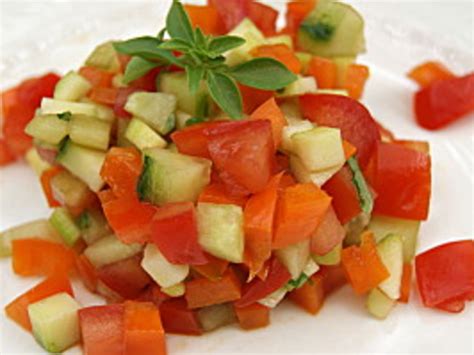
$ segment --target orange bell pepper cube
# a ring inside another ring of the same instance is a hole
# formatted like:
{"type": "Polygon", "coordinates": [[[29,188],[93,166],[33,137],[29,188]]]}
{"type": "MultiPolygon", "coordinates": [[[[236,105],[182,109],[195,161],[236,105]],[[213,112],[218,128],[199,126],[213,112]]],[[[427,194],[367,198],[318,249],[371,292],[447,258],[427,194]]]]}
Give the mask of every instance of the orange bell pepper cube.
{"type": "Polygon", "coordinates": [[[161,322],[159,309],[153,303],[147,302],[126,301],[124,304],[124,331],[125,353],[131,355],[135,354],[146,355],[167,355],[164,330],[161,322]]]}
{"type": "Polygon", "coordinates": [[[115,200],[117,198],[112,190],[112,189],[109,188],[98,192],[97,195],[101,204],[103,205],[107,203],[108,202],[115,200]]]}
{"type": "Polygon", "coordinates": [[[428,61],[421,64],[412,69],[407,75],[413,80],[422,88],[429,86],[435,82],[447,79],[454,78],[455,76],[452,72],[441,63],[433,61],[428,61]]]}
{"type": "Polygon", "coordinates": [[[346,284],[348,280],[347,279],[346,274],[342,265],[337,265],[333,266],[321,266],[321,267],[317,274],[321,276],[323,280],[323,284],[324,294],[327,296],[333,292],[337,290],[346,284]]]}
{"type": "Polygon", "coordinates": [[[220,280],[214,281],[204,278],[199,278],[186,282],[186,291],[185,296],[189,309],[199,308],[216,304],[234,301],[241,297],[241,292],[240,283],[233,271],[230,268],[222,277],[220,280]]]}
{"type": "Polygon", "coordinates": [[[91,83],[92,87],[103,87],[107,88],[112,86],[112,81],[114,74],[105,71],[94,67],[85,66],[80,68],[79,74],[85,78],[91,83]]]}
{"type": "Polygon", "coordinates": [[[317,3],[317,0],[295,0],[287,3],[286,20],[286,28],[281,32],[288,34],[292,36],[296,43],[296,35],[298,31],[299,27],[301,23],[304,19],[315,7],[317,3]]]}
{"type": "Polygon", "coordinates": [[[232,204],[244,207],[247,201],[247,197],[238,195],[232,195],[226,190],[225,186],[221,183],[211,183],[204,188],[198,198],[198,202],[204,203],[225,204],[232,204]]]}
{"type": "Polygon", "coordinates": [[[261,57],[272,58],[280,62],[286,66],[288,70],[289,70],[296,74],[300,73],[302,69],[301,63],[291,48],[284,44],[276,44],[272,45],[263,45],[252,49],[251,53],[254,57],[259,58],[261,57]]]}
{"type": "Polygon", "coordinates": [[[366,81],[369,77],[369,69],[367,66],[358,64],[350,64],[346,70],[343,84],[342,88],[346,90],[351,98],[358,100],[362,96],[366,81]]]}
{"type": "Polygon", "coordinates": [[[408,303],[411,288],[412,274],[412,267],[411,263],[404,263],[403,268],[402,279],[400,291],[400,297],[398,301],[404,303],[408,303]]]}
{"type": "Polygon", "coordinates": [[[82,282],[87,289],[92,292],[95,292],[97,288],[98,278],[96,269],[84,254],[76,255],[75,261],[75,265],[79,276],[82,282]]]}
{"type": "Polygon", "coordinates": [[[278,16],[278,11],[269,6],[259,2],[250,1],[247,6],[248,16],[252,21],[262,32],[266,36],[272,36],[276,34],[276,24],[278,16]]]}
{"type": "Polygon", "coordinates": [[[217,258],[209,254],[205,254],[208,261],[205,265],[191,265],[192,269],[202,276],[210,280],[215,281],[219,280],[223,275],[228,268],[229,262],[225,260],[217,258]]]}
{"type": "Polygon", "coordinates": [[[343,139],[342,141],[345,158],[347,160],[356,154],[357,150],[357,148],[348,141],[343,139]]]}
{"type": "Polygon", "coordinates": [[[325,278],[318,273],[314,275],[305,283],[301,287],[297,288],[290,293],[289,294],[289,299],[297,305],[306,311],[311,314],[317,314],[323,305],[325,296],[323,283],[325,278]]]}
{"type": "Polygon", "coordinates": [[[117,98],[118,93],[118,89],[117,88],[95,87],[94,87],[89,94],[89,98],[93,101],[97,103],[110,106],[114,106],[115,103],[117,98]]]}
{"type": "Polygon", "coordinates": [[[331,198],[317,186],[311,183],[297,184],[284,189],[277,204],[277,209],[273,242],[273,249],[279,249],[309,238],[319,225],[331,204],[331,198]]]}
{"type": "Polygon", "coordinates": [[[391,143],[403,146],[410,149],[429,155],[430,153],[430,147],[428,142],[424,141],[404,140],[393,140],[391,143]]]}
{"type": "Polygon", "coordinates": [[[337,67],[335,63],[330,59],[325,58],[321,57],[312,57],[309,64],[307,74],[314,77],[317,83],[318,88],[323,89],[333,89],[336,87],[337,79],[337,67]]]}
{"type": "Polygon", "coordinates": [[[60,271],[66,274],[74,270],[75,266],[75,256],[73,251],[58,243],[39,239],[23,239],[12,241],[12,265],[15,273],[22,276],[36,276],[43,275],[47,276],[52,275],[60,271]]]}
{"type": "Polygon", "coordinates": [[[204,34],[211,35],[215,35],[222,34],[224,29],[224,25],[221,20],[217,11],[214,6],[210,5],[202,6],[186,4],[185,3],[184,7],[189,17],[193,27],[199,27],[204,34]]]}
{"type": "Polygon", "coordinates": [[[361,237],[362,241],[361,246],[353,246],[343,249],[341,261],[348,278],[355,292],[361,295],[378,286],[383,281],[390,276],[388,271],[378,255],[373,235],[371,232],[365,232],[361,237]]]}
{"type": "Polygon", "coordinates": [[[276,149],[278,148],[282,140],[282,136],[283,128],[288,124],[283,113],[277,104],[275,98],[272,97],[260,106],[251,114],[250,119],[257,119],[270,120],[272,126],[273,140],[276,149]]]}
{"type": "Polygon", "coordinates": [[[44,193],[48,202],[48,206],[52,208],[53,207],[57,207],[61,206],[61,203],[55,199],[52,188],[51,184],[51,180],[63,170],[63,168],[59,166],[53,166],[43,172],[40,178],[41,185],[44,193]]]}
{"type": "Polygon", "coordinates": [[[32,329],[28,313],[28,306],[31,304],[55,294],[64,292],[69,294],[74,297],[74,294],[69,279],[63,274],[57,274],[49,277],[25,293],[19,296],[5,307],[5,312],[7,316],[26,330],[31,331],[32,329]]]}
{"type": "Polygon", "coordinates": [[[240,327],[247,330],[255,329],[264,327],[270,324],[270,308],[262,305],[258,303],[255,303],[248,306],[239,308],[240,307],[233,307],[236,314],[240,327]]]}

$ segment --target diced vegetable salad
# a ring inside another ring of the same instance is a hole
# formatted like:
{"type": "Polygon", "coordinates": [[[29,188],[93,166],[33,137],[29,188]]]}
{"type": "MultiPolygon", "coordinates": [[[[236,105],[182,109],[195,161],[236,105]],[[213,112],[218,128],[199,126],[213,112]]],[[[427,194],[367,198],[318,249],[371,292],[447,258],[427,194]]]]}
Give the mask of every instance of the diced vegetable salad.
{"type": "MultiPolygon", "coordinates": [[[[357,55],[365,50],[364,23],[357,11],[348,5],[330,0],[288,2],[285,29],[276,29],[277,11],[254,1],[210,0],[206,6],[183,5],[174,0],[160,34],[101,44],[89,56],[82,67],[59,78],[55,73],[29,80],[2,93],[3,137],[0,141],[0,161],[3,165],[26,153],[26,160],[38,175],[48,205],[53,209],[50,217],[12,228],[0,235],[0,256],[11,256],[13,271],[20,276],[42,275],[46,279],[4,307],[8,317],[33,334],[40,345],[50,352],[60,352],[81,341],[85,354],[166,354],[164,333],[197,335],[237,322],[243,330],[268,326],[271,310],[286,298],[309,313],[316,314],[330,294],[348,282],[356,294],[366,296],[368,313],[384,319],[398,302],[408,302],[420,223],[428,217],[431,189],[431,159],[426,142],[399,140],[375,121],[367,108],[359,101],[370,69],[356,62],[357,55]],[[83,308],[74,297],[69,278],[79,278],[90,291],[102,296],[108,305],[83,308]]],[[[474,295],[473,242],[465,241],[437,248],[416,257],[416,273],[424,305],[458,313],[474,295]]]]}

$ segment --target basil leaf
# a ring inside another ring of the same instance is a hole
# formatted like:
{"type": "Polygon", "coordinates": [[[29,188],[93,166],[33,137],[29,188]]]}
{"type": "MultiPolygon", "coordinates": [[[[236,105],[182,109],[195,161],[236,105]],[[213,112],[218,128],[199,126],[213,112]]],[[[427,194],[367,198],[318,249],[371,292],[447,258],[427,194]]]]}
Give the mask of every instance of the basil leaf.
{"type": "Polygon", "coordinates": [[[205,36],[201,30],[200,28],[196,28],[195,31],[196,44],[198,48],[205,50],[207,50],[207,41],[205,36]]]}
{"type": "Polygon", "coordinates": [[[150,61],[137,56],[134,56],[128,63],[124,73],[123,82],[127,84],[147,74],[148,72],[157,67],[160,66],[160,63],[150,61]]]}
{"type": "Polygon", "coordinates": [[[65,111],[67,112],[58,113],[57,116],[60,119],[66,121],[70,121],[72,117],[72,113],[69,111],[65,111]]]}
{"type": "Polygon", "coordinates": [[[186,69],[188,85],[191,94],[195,94],[197,91],[199,87],[200,83],[204,76],[205,71],[203,67],[197,66],[193,66],[189,65],[185,67],[187,68],[186,69]]]}
{"type": "Polygon", "coordinates": [[[218,106],[232,118],[235,119],[240,119],[242,116],[242,99],[238,88],[235,82],[227,74],[209,71],[207,77],[207,85],[211,96],[218,106]]]}
{"type": "Polygon", "coordinates": [[[188,51],[191,47],[189,43],[188,42],[181,39],[171,39],[160,44],[160,46],[158,46],[162,49],[169,50],[188,51]]]}
{"type": "Polygon", "coordinates": [[[197,96],[196,101],[195,116],[199,118],[207,118],[209,115],[210,110],[210,106],[209,97],[207,93],[203,93],[203,94],[197,96]]]}
{"type": "Polygon", "coordinates": [[[158,39],[154,37],[148,36],[140,37],[121,42],[115,42],[114,47],[117,51],[122,53],[134,56],[138,56],[150,60],[159,60],[180,66],[183,66],[179,61],[171,52],[164,49],[159,48],[159,46],[162,42],[158,39]]]}
{"type": "Polygon", "coordinates": [[[186,41],[190,43],[194,43],[194,35],[192,27],[189,19],[187,14],[182,5],[178,0],[174,0],[170,10],[169,11],[166,20],[166,25],[167,31],[172,38],[178,38],[186,41]]]}
{"type": "Polygon", "coordinates": [[[198,124],[201,123],[206,121],[202,118],[198,117],[190,117],[185,123],[185,125],[186,127],[191,126],[195,124],[198,124]]]}
{"type": "Polygon", "coordinates": [[[158,40],[161,42],[165,41],[164,40],[164,39],[166,32],[166,28],[163,28],[162,31],[161,29],[157,35],[158,40]]]}
{"type": "Polygon", "coordinates": [[[246,42],[243,38],[235,36],[220,36],[212,39],[209,45],[208,49],[213,58],[230,50],[238,47],[242,45],[246,42]]]}
{"type": "Polygon", "coordinates": [[[270,58],[257,58],[231,68],[229,74],[237,81],[247,86],[265,90],[275,90],[280,89],[288,85],[297,80],[297,76],[291,72],[280,62],[270,58]]]}

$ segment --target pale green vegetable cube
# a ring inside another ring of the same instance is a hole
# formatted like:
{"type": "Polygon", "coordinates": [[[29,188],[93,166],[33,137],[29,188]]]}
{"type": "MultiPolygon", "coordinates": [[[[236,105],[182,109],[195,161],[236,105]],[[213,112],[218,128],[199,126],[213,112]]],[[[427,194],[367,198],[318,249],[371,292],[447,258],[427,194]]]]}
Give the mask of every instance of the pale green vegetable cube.
{"type": "Polygon", "coordinates": [[[68,121],[63,120],[54,114],[49,115],[42,115],[34,117],[28,124],[25,129],[25,133],[31,136],[47,143],[56,145],[60,143],[68,134],[68,121]]]}
{"type": "Polygon", "coordinates": [[[305,166],[299,157],[294,155],[290,155],[290,168],[295,177],[298,182],[303,183],[307,183],[311,182],[318,186],[322,186],[326,182],[335,174],[341,169],[343,165],[336,166],[325,170],[314,172],[309,171],[305,166]]]}
{"type": "Polygon", "coordinates": [[[32,146],[28,151],[25,156],[25,159],[28,164],[33,170],[36,174],[37,176],[41,176],[43,172],[51,168],[51,165],[40,157],[36,148],[32,146]]]}
{"type": "Polygon", "coordinates": [[[286,152],[290,153],[294,153],[294,147],[292,138],[295,134],[312,130],[315,126],[310,121],[306,120],[293,119],[287,123],[289,124],[283,128],[282,135],[282,141],[281,148],[286,152]]]}
{"type": "Polygon", "coordinates": [[[113,111],[111,108],[101,105],[85,100],[80,100],[88,102],[72,102],[48,98],[46,97],[41,100],[41,112],[43,115],[52,114],[61,114],[67,112],[69,112],[74,115],[77,114],[81,114],[97,118],[104,121],[110,122],[114,120],[115,116],[113,111]]]}
{"type": "Polygon", "coordinates": [[[266,38],[265,44],[268,45],[276,45],[280,44],[287,45],[291,50],[293,47],[293,41],[290,35],[278,35],[276,36],[271,36],[266,38]]]}
{"type": "Polygon", "coordinates": [[[167,143],[164,139],[144,122],[137,118],[133,118],[130,122],[125,132],[125,138],[135,145],[138,149],[143,150],[149,148],[166,148],[167,143]]]}
{"type": "Polygon", "coordinates": [[[86,60],[85,65],[101,69],[109,72],[116,73],[120,71],[121,67],[117,52],[116,52],[114,47],[112,41],[108,41],[96,47],[86,60]]]}
{"type": "Polygon", "coordinates": [[[391,299],[396,300],[400,297],[400,288],[402,279],[403,267],[403,246],[401,237],[397,235],[391,234],[377,244],[377,250],[381,260],[390,274],[389,278],[383,281],[378,287],[382,291],[391,299]]]}
{"type": "Polygon", "coordinates": [[[287,268],[291,275],[293,279],[297,279],[300,275],[307,264],[310,257],[310,238],[302,241],[288,246],[284,248],[276,250],[275,253],[277,257],[283,265],[287,268]]]}
{"type": "Polygon", "coordinates": [[[82,98],[91,90],[92,86],[89,81],[79,74],[73,71],[69,71],[64,77],[62,77],[56,85],[54,92],[54,99],[66,101],[76,101],[82,98]]]}
{"type": "Polygon", "coordinates": [[[162,292],[171,297],[180,297],[184,295],[185,293],[185,286],[184,282],[181,282],[174,285],[167,287],[162,287],[161,290],[162,292]]]}
{"type": "Polygon", "coordinates": [[[341,261],[342,247],[342,243],[340,243],[331,250],[331,251],[324,255],[319,255],[313,254],[312,257],[315,262],[319,265],[339,265],[341,261]]]}
{"type": "Polygon", "coordinates": [[[396,304],[396,301],[388,297],[381,291],[377,287],[369,292],[366,302],[366,306],[370,314],[379,319],[385,319],[396,304]]]}
{"type": "Polygon", "coordinates": [[[225,54],[226,58],[226,62],[229,66],[233,66],[252,59],[250,52],[254,48],[262,45],[266,42],[265,38],[263,34],[250,19],[246,18],[243,21],[233,29],[228,35],[241,37],[247,41],[243,45],[229,51],[225,54]]]}
{"type": "Polygon", "coordinates": [[[69,123],[69,136],[72,141],[83,146],[95,149],[103,150],[107,150],[109,145],[112,126],[111,122],[106,122],[93,117],[80,114],[76,115],[73,115],[69,123]]]}
{"type": "Polygon", "coordinates": [[[317,85],[316,81],[314,77],[298,77],[298,79],[286,87],[283,91],[278,93],[277,97],[283,98],[299,96],[307,94],[313,94],[317,92],[317,85]]]}
{"type": "Polygon", "coordinates": [[[102,266],[114,263],[131,257],[137,254],[142,250],[142,246],[136,243],[126,244],[122,242],[114,235],[110,235],[100,239],[86,248],[84,252],[85,255],[94,266],[98,268],[102,266]]]}

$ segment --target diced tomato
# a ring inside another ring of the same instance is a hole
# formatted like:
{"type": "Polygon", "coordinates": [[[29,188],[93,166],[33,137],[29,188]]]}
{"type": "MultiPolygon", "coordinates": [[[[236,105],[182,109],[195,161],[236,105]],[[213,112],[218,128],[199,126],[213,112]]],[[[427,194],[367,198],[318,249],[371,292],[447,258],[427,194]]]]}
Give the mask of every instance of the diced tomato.
{"type": "Polygon", "coordinates": [[[417,92],[414,99],[414,110],[418,124],[424,128],[434,130],[441,128],[457,120],[474,111],[474,73],[461,77],[457,77],[436,82],[429,86],[417,92]]]}
{"type": "Polygon", "coordinates": [[[288,124],[283,113],[277,104],[275,98],[271,98],[260,106],[251,114],[250,118],[253,119],[268,120],[271,122],[272,130],[273,141],[276,149],[278,148],[281,142],[282,138],[282,134],[283,128],[288,124]]]}
{"type": "Polygon", "coordinates": [[[367,66],[358,64],[350,64],[346,70],[343,84],[342,88],[346,90],[351,98],[358,100],[362,96],[366,81],[369,77],[369,69],[367,66]]]}
{"type": "Polygon", "coordinates": [[[375,151],[372,172],[367,172],[367,178],[369,183],[378,195],[375,201],[374,213],[400,218],[416,220],[425,220],[428,214],[431,191],[431,161],[429,156],[423,153],[396,144],[384,143],[379,143],[375,151]]]}
{"type": "Polygon", "coordinates": [[[324,281],[322,276],[317,273],[310,278],[304,285],[296,289],[289,293],[289,299],[296,304],[311,314],[317,314],[323,305],[325,296],[324,291],[323,283],[324,281]]]}
{"type": "Polygon", "coordinates": [[[285,44],[271,44],[269,45],[264,45],[257,47],[251,51],[252,55],[257,58],[264,57],[272,58],[280,62],[286,66],[288,70],[292,71],[293,73],[298,74],[301,72],[302,68],[301,62],[299,60],[296,56],[292,49],[285,44]]]}
{"type": "Polygon", "coordinates": [[[452,300],[454,301],[449,301],[441,303],[436,306],[437,309],[451,313],[459,313],[463,311],[465,307],[465,301],[463,300],[452,300]]]}
{"type": "Polygon", "coordinates": [[[28,291],[19,296],[14,300],[5,306],[5,312],[7,316],[25,329],[29,331],[32,329],[28,313],[28,306],[31,304],[58,293],[64,292],[69,294],[74,297],[73,291],[70,283],[67,277],[63,274],[56,274],[49,277],[28,291]]]}
{"type": "Polygon", "coordinates": [[[134,300],[144,302],[150,302],[157,306],[158,307],[165,301],[171,298],[169,296],[162,292],[160,287],[158,284],[152,283],[140,293],[140,295],[134,300]]]}
{"type": "Polygon", "coordinates": [[[403,267],[402,280],[400,290],[400,297],[398,301],[404,303],[408,303],[411,288],[412,274],[412,267],[411,263],[404,263],[403,267]]]}
{"type": "Polygon", "coordinates": [[[208,261],[206,264],[200,265],[193,265],[192,268],[194,271],[210,280],[215,281],[219,280],[228,268],[229,262],[225,260],[217,258],[209,254],[205,254],[208,261]]]}
{"type": "Polygon", "coordinates": [[[276,24],[278,16],[278,11],[271,7],[262,3],[251,1],[248,6],[248,12],[247,17],[262,31],[265,36],[272,36],[276,34],[276,24]]]}
{"type": "Polygon", "coordinates": [[[419,292],[424,305],[428,307],[438,307],[445,310],[455,311],[463,308],[459,304],[474,298],[474,240],[465,240],[445,244],[435,247],[415,257],[415,263],[416,275],[419,292]]]}
{"type": "Polygon", "coordinates": [[[188,308],[186,302],[183,298],[176,298],[163,302],[160,306],[161,319],[165,332],[169,333],[191,335],[201,335],[203,332],[198,320],[196,312],[188,308]]]}
{"type": "Polygon", "coordinates": [[[98,279],[97,272],[95,268],[84,254],[79,254],[81,255],[76,255],[75,263],[76,269],[81,280],[84,285],[89,291],[94,292],[96,291],[98,279]]]}
{"type": "Polygon", "coordinates": [[[51,184],[51,180],[58,174],[63,171],[63,168],[59,166],[54,166],[44,171],[40,177],[41,185],[49,207],[57,207],[61,206],[61,203],[55,199],[52,188],[51,184]]]}
{"type": "Polygon", "coordinates": [[[248,330],[260,328],[267,326],[270,322],[270,308],[257,303],[256,303],[243,307],[234,307],[235,312],[241,328],[248,330]]]}
{"type": "Polygon", "coordinates": [[[289,157],[285,154],[277,154],[276,157],[276,165],[274,169],[274,173],[276,174],[282,172],[286,172],[290,170],[289,161],[289,157]]]}
{"type": "Polygon", "coordinates": [[[61,77],[54,73],[49,73],[40,77],[32,78],[27,80],[23,82],[19,85],[18,98],[19,103],[24,106],[28,106],[34,109],[40,106],[43,97],[53,97],[54,89],[57,83],[61,77]]]}
{"type": "Polygon", "coordinates": [[[229,194],[225,187],[222,183],[211,183],[203,189],[200,195],[199,194],[198,202],[204,203],[225,204],[232,204],[244,207],[248,199],[244,196],[234,195],[229,194]]]}
{"type": "Polygon", "coordinates": [[[15,157],[10,150],[9,146],[4,138],[0,138],[0,166],[8,165],[16,160],[15,157]]]}
{"type": "Polygon", "coordinates": [[[242,98],[243,108],[243,112],[250,115],[256,109],[271,98],[275,96],[274,91],[262,90],[242,85],[243,84],[238,84],[239,88],[242,98]]]}
{"type": "Polygon", "coordinates": [[[311,252],[318,255],[324,255],[331,251],[335,247],[345,238],[346,232],[345,230],[339,221],[333,208],[331,206],[327,211],[320,224],[311,238],[311,252]]]}
{"type": "Polygon", "coordinates": [[[125,350],[124,337],[124,308],[123,304],[110,304],[112,305],[94,306],[80,309],[78,313],[84,351],[85,355],[123,355],[125,350]]]}
{"type": "Polygon", "coordinates": [[[357,157],[361,166],[365,167],[376,146],[377,142],[380,141],[380,134],[376,123],[366,108],[356,100],[339,95],[321,94],[316,95],[312,94],[308,94],[300,97],[300,103],[303,116],[319,125],[333,127],[341,129],[342,137],[350,142],[357,148],[357,157]]]}
{"type": "Polygon", "coordinates": [[[39,146],[35,146],[35,148],[42,160],[46,161],[47,162],[52,165],[56,164],[56,159],[58,154],[58,150],[52,148],[48,148],[39,146]]]}
{"type": "Polygon", "coordinates": [[[128,84],[128,87],[140,91],[156,92],[157,90],[156,81],[157,83],[157,77],[161,71],[161,67],[158,67],[151,70],[145,75],[133,81],[128,84]]]}
{"type": "Polygon", "coordinates": [[[224,25],[217,11],[214,6],[210,5],[201,6],[195,5],[185,4],[184,7],[189,17],[193,27],[199,27],[204,34],[211,35],[216,35],[223,34],[224,29],[224,25]]]}
{"type": "Polygon", "coordinates": [[[428,142],[424,141],[404,140],[395,140],[391,143],[400,145],[405,147],[425,154],[429,154],[430,152],[430,147],[428,142]]]}
{"type": "Polygon", "coordinates": [[[378,127],[382,142],[391,142],[395,140],[396,140],[395,136],[391,131],[386,128],[380,123],[377,121],[375,121],[378,127]]]}
{"type": "Polygon", "coordinates": [[[151,240],[158,248],[168,261],[175,264],[205,265],[208,261],[198,241],[197,221],[195,208],[193,202],[184,202],[182,203],[175,203],[162,206],[155,214],[152,222],[151,231],[151,240]]]}
{"type": "Polygon", "coordinates": [[[454,78],[455,76],[452,72],[441,63],[432,61],[428,61],[417,66],[410,71],[407,75],[418,84],[422,89],[438,81],[454,78]]]}
{"type": "Polygon", "coordinates": [[[337,290],[343,286],[348,282],[344,269],[342,265],[338,265],[334,266],[321,266],[317,274],[321,276],[323,280],[324,293],[326,296],[337,290]]]}
{"type": "Polygon", "coordinates": [[[321,57],[312,57],[311,61],[310,61],[307,74],[314,77],[317,83],[318,88],[325,89],[332,89],[336,87],[337,75],[337,67],[334,61],[330,59],[321,57]]]}
{"type": "Polygon", "coordinates": [[[105,105],[114,106],[117,98],[118,92],[118,88],[114,88],[94,87],[89,94],[89,98],[93,101],[97,103],[105,105]]]}
{"type": "Polygon", "coordinates": [[[257,278],[252,281],[246,288],[243,293],[241,298],[235,303],[235,307],[245,307],[255,303],[261,299],[267,296],[286,284],[291,279],[291,275],[285,266],[275,257],[271,261],[269,270],[266,278],[264,281],[257,278]]]}
{"type": "Polygon", "coordinates": [[[128,98],[131,94],[135,92],[140,91],[140,89],[132,87],[127,87],[125,88],[119,88],[117,92],[116,100],[114,106],[114,112],[117,117],[122,118],[130,118],[131,114],[127,112],[124,108],[128,99],[128,98]]]}
{"type": "Polygon", "coordinates": [[[224,33],[231,31],[235,27],[248,15],[249,11],[249,5],[252,0],[208,0],[210,5],[214,6],[223,22],[224,26],[224,33]]]}
{"type": "Polygon", "coordinates": [[[108,88],[112,86],[112,81],[114,74],[98,68],[86,66],[80,68],[79,74],[88,80],[93,87],[99,87],[108,88]]]}
{"type": "Polygon", "coordinates": [[[246,120],[242,121],[226,122],[206,130],[209,138],[209,152],[215,166],[218,171],[220,177],[230,192],[234,191],[243,192],[242,194],[256,193],[262,190],[265,186],[270,178],[274,164],[274,145],[272,137],[271,123],[267,120],[246,120]]]}

